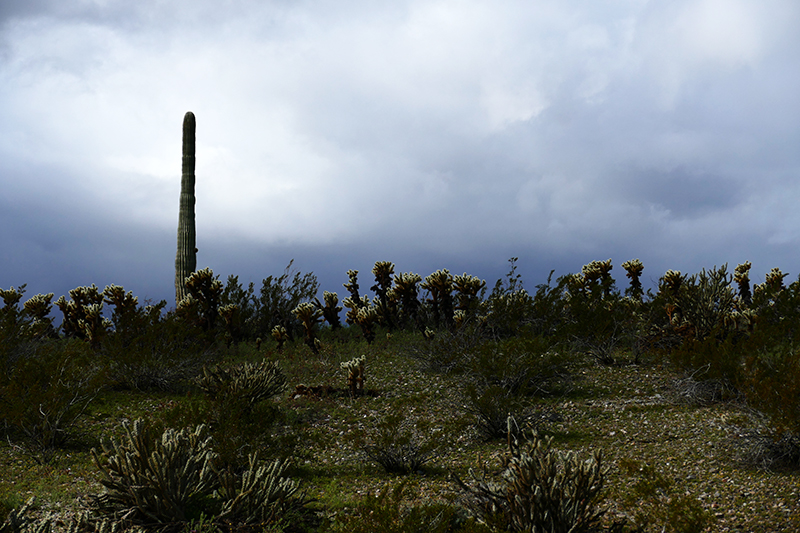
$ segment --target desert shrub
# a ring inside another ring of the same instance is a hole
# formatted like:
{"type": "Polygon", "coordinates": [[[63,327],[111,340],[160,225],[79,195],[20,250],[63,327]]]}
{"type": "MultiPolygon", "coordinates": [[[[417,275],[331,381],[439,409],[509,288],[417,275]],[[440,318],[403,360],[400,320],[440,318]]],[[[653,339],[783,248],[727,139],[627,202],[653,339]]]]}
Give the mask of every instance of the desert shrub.
{"type": "Polygon", "coordinates": [[[162,435],[158,435],[140,419],[132,423],[123,423],[126,435],[122,442],[102,441],[102,451],[92,450],[92,456],[102,476],[100,482],[107,491],[94,498],[95,505],[102,513],[114,516],[136,524],[156,523],[164,525],[184,522],[200,516],[215,488],[216,478],[213,466],[215,455],[205,426],[180,430],[167,429],[162,435]]]}
{"type": "Polygon", "coordinates": [[[235,466],[246,463],[248,454],[261,450],[269,450],[274,456],[287,457],[292,454],[300,437],[295,429],[277,430],[278,422],[285,422],[286,415],[275,403],[268,400],[281,393],[286,387],[286,378],[278,366],[271,362],[245,363],[226,369],[220,367],[204,368],[202,376],[196,381],[205,394],[205,398],[189,395],[160,414],[160,424],[164,427],[181,427],[207,424],[214,439],[219,465],[235,466]]]}
{"type": "Polygon", "coordinates": [[[188,323],[176,315],[161,316],[159,306],[148,306],[137,311],[136,326],[121,332],[114,332],[106,336],[98,352],[108,361],[108,376],[111,386],[120,389],[176,391],[196,376],[204,364],[218,356],[215,346],[198,325],[188,323]]]}
{"type": "Polygon", "coordinates": [[[542,439],[535,432],[525,439],[518,439],[512,435],[513,420],[508,419],[508,449],[502,459],[502,471],[499,482],[489,479],[486,470],[471,486],[454,475],[455,482],[466,495],[466,504],[480,520],[499,530],[524,532],[543,531],[558,533],[595,531],[601,529],[601,519],[606,511],[599,507],[602,501],[601,495],[607,471],[602,465],[602,452],[595,451],[588,460],[580,461],[573,452],[560,452],[551,448],[551,439],[542,439]]]}
{"type": "Polygon", "coordinates": [[[259,363],[243,363],[227,369],[217,366],[210,368],[203,368],[203,374],[198,378],[197,382],[201,389],[212,399],[243,404],[245,409],[250,410],[258,403],[273,397],[285,390],[286,386],[286,378],[278,365],[273,362],[263,361],[259,363]]]}
{"type": "Polygon", "coordinates": [[[712,335],[702,339],[689,338],[670,352],[669,357],[677,369],[685,373],[687,377],[682,381],[687,398],[696,403],[705,403],[722,400],[731,399],[737,395],[737,388],[742,378],[743,344],[733,336],[726,336],[720,339],[712,335]]]}
{"type": "Polygon", "coordinates": [[[466,516],[462,509],[444,504],[430,504],[419,506],[403,506],[403,498],[406,492],[406,482],[401,482],[390,490],[388,486],[375,495],[368,494],[350,515],[339,517],[330,530],[335,533],[485,533],[492,531],[486,526],[478,523],[473,519],[466,516]]]}
{"type": "Polygon", "coordinates": [[[772,346],[765,346],[760,349],[750,352],[745,361],[745,372],[746,376],[743,380],[743,389],[749,405],[767,416],[775,429],[776,437],[780,438],[785,434],[800,437],[800,385],[800,351],[794,345],[786,343],[777,343],[772,346]]]}
{"type": "Polygon", "coordinates": [[[486,340],[481,331],[472,325],[467,325],[451,331],[444,330],[433,333],[422,342],[410,343],[406,349],[407,355],[418,361],[423,369],[429,371],[446,373],[451,372],[462,372],[471,353],[486,340]]]}
{"type": "Polygon", "coordinates": [[[103,370],[97,362],[86,342],[74,340],[28,342],[0,380],[0,420],[11,429],[11,437],[22,437],[21,443],[37,460],[47,462],[52,458],[56,449],[63,446],[73,437],[75,425],[104,384],[103,370]]]}
{"type": "Polygon", "coordinates": [[[465,386],[464,393],[465,404],[464,408],[467,413],[473,415],[476,420],[476,428],[481,437],[486,440],[492,440],[504,437],[507,433],[507,419],[510,414],[521,421],[527,418],[525,412],[526,403],[525,398],[497,385],[479,387],[472,383],[465,386]]]}
{"type": "Polygon", "coordinates": [[[219,487],[213,495],[222,502],[221,508],[214,522],[230,525],[253,525],[260,526],[279,523],[289,517],[299,514],[308,502],[304,494],[300,492],[300,483],[283,475],[289,466],[289,460],[276,459],[272,463],[259,465],[256,454],[248,456],[248,467],[239,474],[230,469],[219,471],[219,487]]]}
{"type": "Polygon", "coordinates": [[[284,326],[291,340],[303,334],[303,326],[292,312],[300,303],[313,300],[318,291],[319,285],[316,276],[312,273],[302,274],[292,269],[293,259],[280,276],[269,276],[263,280],[259,293],[252,301],[254,309],[255,335],[266,339],[276,325],[284,326]]]}
{"type": "Polygon", "coordinates": [[[161,529],[177,529],[191,522],[203,521],[209,516],[215,525],[233,529],[256,524],[263,528],[282,519],[285,513],[301,508],[306,502],[297,483],[283,476],[288,463],[279,459],[268,465],[259,465],[255,455],[249,456],[247,466],[242,469],[218,467],[212,438],[204,425],[180,430],[168,429],[159,434],[140,420],[125,424],[126,437],[120,441],[102,442],[102,451],[92,450],[94,460],[102,476],[100,481],[106,492],[93,497],[94,506],[102,514],[124,523],[152,526],[157,524],[161,529]]]}
{"type": "Polygon", "coordinates": [[[382,466],[387,473],[407,474],[419,471],[435,456],[437,445],[430,437],[430,420],[410,420],[406,415],[407,410],[413,406],[413,402],[396,402],[390,408],[389,412],[385,414],[363,438],[361,448],[367,459],[382,466]]]}
{"type": "Polygon", "coordinates": [[[619,465],[623,473],[631,478],[628,484],[630,491],[623,498],[623,505],[632,510],[633,525],[642,529],[655,527],[659,531],[681,533],[699,533],[707,530],[712,524],[712,515],[704,509],[698,500],[675,486],[675,482],[650,465],[645,465],[633,460],[622,460],[619,465]]]}

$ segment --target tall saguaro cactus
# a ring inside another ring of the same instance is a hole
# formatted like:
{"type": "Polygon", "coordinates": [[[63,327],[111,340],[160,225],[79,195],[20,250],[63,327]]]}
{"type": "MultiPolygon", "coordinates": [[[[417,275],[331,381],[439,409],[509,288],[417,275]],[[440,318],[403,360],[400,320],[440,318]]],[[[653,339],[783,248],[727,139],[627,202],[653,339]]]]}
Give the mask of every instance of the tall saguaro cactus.
{"type": "Polygon", "coordinates": [[[196,121],[193,112],[186,112],[183,123],[183,148],[180,202],[177,239],[176,272],[175,284],[176,290],[176,306],[189,293],[184,282],[196,269],[195,195],[195,141],[196,121]]]}

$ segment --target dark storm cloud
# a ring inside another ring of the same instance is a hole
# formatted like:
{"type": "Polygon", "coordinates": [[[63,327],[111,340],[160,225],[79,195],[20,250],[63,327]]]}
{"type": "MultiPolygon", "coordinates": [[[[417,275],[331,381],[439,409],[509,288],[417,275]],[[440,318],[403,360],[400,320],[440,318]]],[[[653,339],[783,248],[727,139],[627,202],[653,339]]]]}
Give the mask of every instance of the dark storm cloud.
{"type": "Polygon", "coordinates": [[[389,260],[425,276],[439,267],[479,275],[491,283],[506,272],[508,258],[516,255],[530,284],[542,282],[552,267],[563,275],[594,259],[643,259],[646,277],[656,278],[669,267],[689,271],[726,262],[753,260],[755,270],[798,269],[800,175],[800,64],[797,7],[786,1],[705,0],[668,2],[397,2],[389,6],[371,2],[50,1],[0,2],[0,159],[0,181],[6,194],[0,238],[4,244],[2,287],[18,282],[21,274],[63,285],[89,282],[89,277],[138,286],[149,296],[170,299],[180,162],[180,124],[184,112],[194,110],[198,121],[197,186],[199,265],[256,281],[281,271],[293,256],[299,269],[318,273],[325,290],[339,290],[348,267],[367,273],[376,260],[389,260]],[[43,264],[63,265],[51,272],[43,264]]]}

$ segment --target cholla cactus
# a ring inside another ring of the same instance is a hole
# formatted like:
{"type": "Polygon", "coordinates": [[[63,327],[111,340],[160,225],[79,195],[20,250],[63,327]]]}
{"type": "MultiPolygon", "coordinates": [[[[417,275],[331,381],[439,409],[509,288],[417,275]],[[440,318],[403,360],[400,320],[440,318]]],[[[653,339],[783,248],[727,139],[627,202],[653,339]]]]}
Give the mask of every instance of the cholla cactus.
{"type": "Polygon", "coordinates": [[[289,336],[285,326],[277,325],[272,329],[271,334],[278,344],[277,348],[280,353],[287,340],[289,340],[289,336]]]}
{"type": "Polygon", "coordinates": [[[193,112],[187,112],[184,117],[183,126],[182,171],[177,240],[177,250],[175,266],[176,272],[175,282],[176,294],[176,307],[188,294],[186,284],[187,278],[196,270],[196,254],[195,203],[195,144],[196,122],[193,112]]]}
{"type": "Polygon", "coordinates": [[[117,332],[124,332],[133,326],[132,323],[136,314],[138,306],[138,298],[134,296],[131,291],[126,292],[123,287],[112,284],[103,290],[104,302],[110,305],[114,306],[111,319],[117,332]]]}
{"type": "Polygon", "coordinates": [[[588,460],[580,461],[574,452],[559,452],[551,448],[552,438],[541,439],[534,431],[523,444],[513,435],[514,421],[509,416],[508,425],[508,437],[509,449],[502,461],[503,469],[500,482],[489,481],[485,470],[475,486],[469,486],[455,476],[456,483],[472,498],[471,507],[476,514],[483,518],[502,516],[508,530],[532,532],[547,531],[592,531],[600,529],[602,517],[606,511],[598,507],[607,469],[602,467],[602,452],[595,451],[588,460]]]}
{"type": "Polygon", "coordinates": [[[368,343],[371,344],[376,335],[374,328],[379,321],[379,316],[377,310],[373,305],[368,307],[363,307],[359,309],[355,318],[355,323],[361,327],[363,336],[368,343]]]}
{"type": "Polygon", "coordinates": [[[104,330],[110,328],[111,323],[101,318],[101,314],[103,303],[103,295],[94,284],[92,286],[78,287],[69,291],[70,301],[66,300],[63,295],[54,303],[59,307],[63,314],[62,329],[66,337],[74,337],[90,341],[94,346],[98,342],[104,330]]]}
{"type": "Polygon", "coordinates": [[[241,334],[239,326],[239,306],[232,303],[219,307],[218,311],[220,318],[222,318],[226,334],[226,341],[229,346],[232,342],[238,344],[241,334]]]}
{"type": "Polygon", "coordinates": [[[252,454],[248,456],[249,466],[239,477],[228,469],[220,473],[220,488],[215,492],[215,496],[225,502],[216,518],[226,523],[234,522],[238,524],[263,526],[277,521],[293,508],[302,507],[305,503],[304,497],[299,494],[299,482],[284,476],[290,461],[278,459],[269,464],[258,465],[257,455],[252,454]]]}
{"type": "Polygon", "coordinates": [[[392,304],[390,300],[389,294],[392,288],[392,277],[394,273],[394,264],[387,261],[377,261],[372,269],[376,283],[371,288],[377,295],[376,307],[382,323],[390,329],[394,329],[394,321],[392,316],[394,312],[392,304]]]}
{"type": "Polygon", "coordinates": [[[204,331],[213,330],[216,324],[216,320],[219,315],[218,311],[224,287],[222,283],[209,267],[201,270],[194,272],[187,278],[185,284],[186,288],[189,292],[188,296],[178,304],[178,308],[188,311],[193,308],[198,312],[195,318],[204,331]],[[184,304],[184,302],[190,295],[197,304],[184,304]]]}
{"type": "Polygon", "coordinates": [[[419,316],[418,312],[420,303],[418,299],[418,284],[422,281],[422,277],[416,273],[402,273],[394,277],[393,298],[400,303],[401,320],[411,323],[419,327],[419,316]]]}
{"type": "Polygon", "coordinates": [[[243,400],[250,410],[258,403],[273,397],[284,391],[286,386],[286,377],[276,363],[267,361],[259,363],[245,363],[226,369],[218,367],[208,368],[204,367],[202,376],[197,379],[198,386],[212,398],[234,398],[243,400]]]}
{"type": "Polygon", "coordinates": [[[603,261],[594,261],[582,267],[582,274],[587,288],[594,292],[595,288],[599,286],[602,290],[603,297],[608,297],[614,282],[610,275],[610,271],[614,268],[610,259],[603,261]]]}
{"type": "Polygon", "coordinates": [[[641,300],[643,296],[643,290],[640,278],[644,267],[642,263],[639,259],[634,259],[625,262],[621,265],[630,281],[630,286],[626,292],[632,299],[641,300]]]}
{"type": "Polygon", "coordinates": [[[39,294],[32,297],[23,304],[24,312],[33,319],[31,326],[35,337],[48,337],[56,335],[52,324],[53,318],[49,317],[52,307],[53,292],[45,295],[39,294]]]}
{"type": "Polygon", "coordinates": [[[322,316],[322,311],[309,302],[300,303],[293,311],[293,313],[303,325],[305,333],[305,342],[312,350],[315,354],[319,353],[319,346],[315,334],[316,325],[319,323],[322,316]]]}
{"type": "Polygon", "coordinates": [[[141,419],[132,423],[123,423],[126,435],[122,442],[110,441],[101,441],[102,452],[92,449],[93,458],[102,475],[100,482],[106,489],[105,493],[95,498],[95,504],[99,509],[108,513],[123,513],[127,519],[139,524],[146,523],[170,524],[187,521],[187,513],[200,502],[204,495],[210,493],[216,480],[213,465],[215,455],[212,449],[212,438],[206,436],[206,426],[180,430],[168,429],[158,438],[141,419]]]}
{"type": "Polygon", "coordinates": [[[479,298],[478,294],[485,288],[486,284],[485,280],[482,280],[476,276],[469,275],[465,272],[464,274],[453,277],[453,286],[457,292],[455,309],[462,311],[467,315],[471,312],[477,310],[479,303],[479,298]]]}
{"type": "Polygon", "coordinates": [[[682,286],[686,280],[686,276],[679,271],[668,270],[661,279],[659,291],[664,293],[672,299],[675,299],[678,295],[682,286]]]}
{"type": "Polygon", "coordinates": [[[751,268],[751,263],[748,261],[744,263],[736,266],[734,273],[734,280],[737,284],[739,289],[739,295],[745,306],[749,307],[752,302],[752,295],[750,285],[749,272],[751,268]]]}
{"type": "Polygon", "coordinates": [[[316,297],[314,301],[317,307],[322,313],[322,315],[325,320],[334,330],[341,327],[340,318],[339,314],[343,308],[338,305],[338,294],[334,292],[323,291],[323,296],[324,306],[316,297]]]}
{"type": "Polygon", "coordinates": [[[438,327],[443,318],[447,327],[452,325],[453,310],[454,312],[452,298],[453,282],[452,277],[447,269],[440,269],[428,276],[420,286],[422,288],[429,291],[434,317],[435,325],[438,327]]]}
{"type": "Polygon", "coordinates": [[[362,356],[340,364],[340,367],[348,371],[348,375],[347,382],[351,397],[354,398],[363,394],[363,387],[365,380],[365,369],[366,355],[362,355],[362,356]]]}

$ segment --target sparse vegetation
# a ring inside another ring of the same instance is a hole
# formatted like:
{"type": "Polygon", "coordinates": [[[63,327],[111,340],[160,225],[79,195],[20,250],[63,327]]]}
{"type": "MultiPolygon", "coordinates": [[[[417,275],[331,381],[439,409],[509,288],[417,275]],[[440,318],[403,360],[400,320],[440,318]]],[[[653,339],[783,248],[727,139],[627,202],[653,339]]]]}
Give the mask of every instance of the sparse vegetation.
{"type": "Polygon", "coordinates": [[[346,326],[338,323],[338,296],[327,292],[319,302],[314,274],[290,273],[264,280],[260,294],[231,275],[224,286],[209,268],[187,277],[187,295],[176,310],[164,313],[165,302],[147,306],[121,287],[81,287],[52,303],[53,295],[37,295],[23,303],[24,286],[0,291],[0,505],[2,531],[104,531],[131,525],[146,531],[570,531],[786,531],[800,528],[800,417],[798,411],[800,316],[800,280],[789,284],[777,268],[751,290],[747,262],[728,275],[725,266],[693,275],[667,271],[654,294],[637,284],[644,265],[634,260],[622,265],[632,284],[624,296],[616,286],[611,261],[597,261],[527,292],[512,258],[508,275],[486,296],[484,280],[440,270],[427,277],[394,273],[394,263],[377,262],[373,298],[359,293],[356,271],[349,271],[346,326]],[[58,327],[50,316],[54,304],[65,317],[58,327]],[[484,474],[469,477],[471,466],[484,474]]]}

